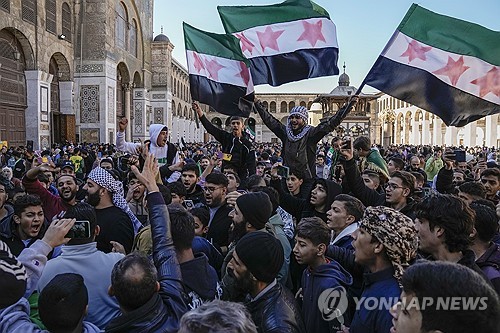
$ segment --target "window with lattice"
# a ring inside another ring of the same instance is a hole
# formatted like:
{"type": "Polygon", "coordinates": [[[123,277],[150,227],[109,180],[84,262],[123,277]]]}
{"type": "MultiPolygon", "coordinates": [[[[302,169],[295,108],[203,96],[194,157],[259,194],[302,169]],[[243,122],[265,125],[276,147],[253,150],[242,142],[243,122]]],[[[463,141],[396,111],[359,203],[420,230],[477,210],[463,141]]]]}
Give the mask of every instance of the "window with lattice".
{"type": "Polygon", "coordinates": [[[10,0],[0,0],[0,9],[4,10],[5,11],[10,13],[10,0]]]}
{"type": "Polygon", "coordinates": [[[22,19],[27,22],[34,24],[36,24],[37,10],[36,0],[22,0],[22,19]]]}
{"type": "Polygon", "coordinates": [[[116,10],[115,34],[117,47],[119,47],[123,49],[126,49],[126,37],[127,17],[126,10],[123,4],[119,2],[117,5],[116,10]]]}
{"type": "Polygon", "coordinates": [[[57,29],[56,22],[57,22],[56,17],[56,0],[46,0],[45,2],[46,22],[46,30],[51,33],[55,34],[57,33],[57,29]]]}
{"type": "Polygon", "coordinates": [[[67,3],[63,3],[62,8],[62,33],[65,37],[65,41],[71,42],[72,40],[72,34],[71,21],[72,23],[71,15],[71,11],[69,6],[67,3]]]}

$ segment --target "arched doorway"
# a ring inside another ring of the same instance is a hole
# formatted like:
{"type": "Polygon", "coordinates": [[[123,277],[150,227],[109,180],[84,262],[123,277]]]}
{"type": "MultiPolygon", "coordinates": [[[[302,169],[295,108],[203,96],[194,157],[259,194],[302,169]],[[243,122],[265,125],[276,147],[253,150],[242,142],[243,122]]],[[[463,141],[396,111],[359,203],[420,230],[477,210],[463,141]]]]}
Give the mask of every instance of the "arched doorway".
{"type": "Polygon", "coordinates": [[[22,46],[18,38],[19,32],[12,32],[7,29],[0,30],[0,139],[8,142],[9,146],[17,146],[26,144],[25,115],[25,111],[27,107],[25,73],[26,67],[26,61],[22,46]]]}
{"type": "Polygon", "coordinates": [[[52,143],[61,143],[66,141],[75,142],[76,140],[75,125],[75,115],[71,114],[73,110],[62,110],[60,105],[61,87],[60,83],[62,82],[71,80],[70,68],[67,60],[62,53],[55,53],[51,58],[49,62],[49,74],[53,76],[50,91],[50,112],[49,117],[51,133],[51,139],[52,143]]]}

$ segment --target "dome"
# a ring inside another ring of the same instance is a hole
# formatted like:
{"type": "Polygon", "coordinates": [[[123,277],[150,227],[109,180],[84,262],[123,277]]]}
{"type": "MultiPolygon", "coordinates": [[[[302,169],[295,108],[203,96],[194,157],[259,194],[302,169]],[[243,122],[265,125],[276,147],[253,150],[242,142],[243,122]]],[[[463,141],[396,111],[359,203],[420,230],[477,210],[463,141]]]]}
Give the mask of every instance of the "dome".
{"type": "Polygon", "coordinates": [[[321,103],[312,103],[312,104],[309,111],[315,112],[316,111],[322,111],[322,107],[321,103]]]}
{"type": "Polygon", "coordinates": [[[339,76],[339,80],[338,82],[339,86],[349,86],[350,84],[350,79],[348,75],[345,72],[339,76]]]}
{"type": "Polygon", "coordinates": [[[154,42],[168,42],[166,43],[170,42],[169,38],[163,34],[161,34],[157,35],[154,39],[154,42]]]}

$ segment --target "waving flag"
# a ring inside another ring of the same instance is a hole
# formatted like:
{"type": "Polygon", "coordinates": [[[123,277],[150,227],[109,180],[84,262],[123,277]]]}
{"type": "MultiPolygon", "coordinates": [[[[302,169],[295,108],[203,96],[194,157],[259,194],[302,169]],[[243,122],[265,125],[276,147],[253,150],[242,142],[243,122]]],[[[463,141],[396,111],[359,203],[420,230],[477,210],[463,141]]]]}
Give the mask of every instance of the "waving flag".
{"type": "Polygon", "coordinates": [[[330,19],[328,14],[323,8],[308,0],[289,0],[276,5],[260,6],[219,6],[218,9],[225,31],[235,35],[240,41],[242,52],[250,60],[252,77],[255,84],[268,84],[275,86],[294,81],[315,77],[334,75],[340,73],[337,65],[338,55],[338,48],[335,25],[330,19]]]}
{"type": "Polygon", "coordinates": [[[204,32],[183,22],[184,35],[190,85],[192,99],[213,107],[217,112],[229,115],[249,116],[238,109],[238,104],[240,97],[245,97],[252,101],[254,89],[250,72],[248,66],[248,61],[243,55],[240,48],[238,39],[231,35],[204,32]]]}
{"type": "Polygon", "coordinates": [[[364,81],[367,84],[401,100],[417,106],[440,117],[446,125],[461,126],[488,115],[500,113],[500,32],[489,30],[479,25],[434,13],[414,4],[410,9],[364,81]]]}

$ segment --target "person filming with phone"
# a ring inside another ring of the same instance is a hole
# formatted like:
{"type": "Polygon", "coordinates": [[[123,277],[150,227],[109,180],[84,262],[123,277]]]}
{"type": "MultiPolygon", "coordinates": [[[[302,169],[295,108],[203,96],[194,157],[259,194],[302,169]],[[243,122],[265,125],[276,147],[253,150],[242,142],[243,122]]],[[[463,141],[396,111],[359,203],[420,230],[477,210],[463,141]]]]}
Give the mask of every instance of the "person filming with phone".
{"type": "Polygon", "coordinates": [[[58,257],[48,261],[38,283],[38,291],[42,292],[45,287],[56,275],[64,273],[76,273],[82,276],[89,295],[88,313],[85,320],[90,322],[102,329],[114,318],[120,314],[120,308],[116,299],[108,296],[108,288],[111,283],[111,275],[114,264],[125,256],[119,253],[105,253],[97,249],[96,236],[100,233],[100,228],[97,224],[95,208],[86,203],[79,203],[67,209],[63,218],[73,218],[77,220],[68,234],[71,239],[67,244],[62,246],[62,254],[58,257]]]}

